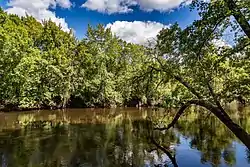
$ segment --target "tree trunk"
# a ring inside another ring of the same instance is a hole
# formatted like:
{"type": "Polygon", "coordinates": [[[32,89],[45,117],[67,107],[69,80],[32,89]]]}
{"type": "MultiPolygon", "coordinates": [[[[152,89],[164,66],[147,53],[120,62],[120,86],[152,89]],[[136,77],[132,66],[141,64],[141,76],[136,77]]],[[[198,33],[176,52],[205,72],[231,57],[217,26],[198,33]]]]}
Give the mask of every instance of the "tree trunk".
{"type": "Polygon", "coordinates": [[[249,39],[250,37],[250,26],[247,20],[244,16],[240,10],[237,6],[235,2],[233,1],[235,0],[224,0],[226,3],[229,9],[232,13],[232,14],[244,32],[248,37],[249,39]]]}
{"type": "Polygon", "coordinates": [[[201,106],[212,112],[215,116],[231,130],[242,142],[250,151],[250,136],[245,130],[241,128],[238,124],[234,123],[227,113],[223,110],[220,109],[209,102],[204,100],[190,100],[190,101],[183,105],[178,112],[171,123],[165,128],[157,128],[155,129],[162,130],[166,130],[174,126],[174,125],[178,120],[180,117],[184,112],[186,108],[193,104],[201,106]]]}

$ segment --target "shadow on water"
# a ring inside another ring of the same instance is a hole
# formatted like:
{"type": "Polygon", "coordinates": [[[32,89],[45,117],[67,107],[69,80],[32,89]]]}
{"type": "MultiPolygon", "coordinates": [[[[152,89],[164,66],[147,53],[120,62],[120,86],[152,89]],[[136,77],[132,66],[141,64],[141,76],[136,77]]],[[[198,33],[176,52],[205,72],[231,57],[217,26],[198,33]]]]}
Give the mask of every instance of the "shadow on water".
{"type": "MultiPolygon", "coordinates": [[[[166,112],[163,110],[144,109],[140,110],[129,108],[130,109],[99,110],[81,109],[64,111],[47,111],[20,113],[5,113],[0,116],[0,162],[2,167],[25,167],[29,166],[36,167],[97,167],[101,166],[105,167],[148,166],[169,166],[180,167],[185,166],[189,167],[194,166],[200,167],[207,166],[232,166],[241,167],[250,166],[250,153],[234,136],[231,132],[212,115],[207,116],[206,112],[197,112],[189,111],[179,120],[174,129],[165,132],[151,131],[149,125],[147,118],[150,117],[152,125],[164,125],[169,123],[173,118],[175,112],[166,112]],[[160,145],[163,149],[159,148],[160,145]]],[[[249,131],[250,127],[249,112],[245,110],[238,114],[232,114],[232,118],[244,128],[249,131]]]]}

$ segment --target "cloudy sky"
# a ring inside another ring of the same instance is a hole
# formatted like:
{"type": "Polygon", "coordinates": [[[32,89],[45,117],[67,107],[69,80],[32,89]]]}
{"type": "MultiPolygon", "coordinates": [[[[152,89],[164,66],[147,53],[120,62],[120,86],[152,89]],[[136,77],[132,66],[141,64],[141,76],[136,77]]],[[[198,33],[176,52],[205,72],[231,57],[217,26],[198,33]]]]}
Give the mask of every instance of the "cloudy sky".
{"type": "Polygon", "coordinates": [[[190,12],[188,6],[190,4],[190,0],[0,0],[0,6],[9,13],[13,13],[22,16],[26,14],[31,15],[40,21],[45,19],[50,19],[58,24],[61,24],[64,31],[68,31],[71,27],[75,31],[76,35],[79,39],[83,38],[86,32],[87,25],[90,24],[94,26],[100,23],[108,27],[121,38],[127,41],[135,43],[145,43],[149,38],[154,38],[159,31],[164,27],[166,27],[173,23],[178,22],[182,28],[183,28],[190,24],[194,20],[198,18],[197,12],[194,11],[190,12]]]}

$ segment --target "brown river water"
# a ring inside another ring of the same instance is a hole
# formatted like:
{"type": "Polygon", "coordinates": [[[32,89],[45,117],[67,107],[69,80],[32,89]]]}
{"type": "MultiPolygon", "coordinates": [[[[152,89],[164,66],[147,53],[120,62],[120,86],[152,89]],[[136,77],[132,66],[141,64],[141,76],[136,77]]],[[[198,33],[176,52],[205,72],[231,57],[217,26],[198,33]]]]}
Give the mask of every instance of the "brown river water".
{"type": "MultiPolygon", "coordinates": [[[[163,109],[147,109],[127,108],[125,109],[74,109],[47,111],[36,111],[22,112],[0,113],[0,166],[5,167],[128,167],[145,167],[156,166],[169,167],[178,165],[180,167],[245,167],[250,166],[250,151],[215,117],[200,109],[191,109],[185,113],[175,126],[175,127],[167,131],[153,131],[148,125],[149,119],[155,125],[166,125],[172,120],[175,113],[174,111],[170,112],[163,109]],[[176,161],[176,165],[171,161],[167,154],[158,149],[154,143],[150,140],[149,134],[153,135],[156,142],[168,150],[170,154],[176,161]]],[[[248,108],[241,111],[231,111],[231,117],[247,131],[250,132],[250,112],[248,108]]]]}

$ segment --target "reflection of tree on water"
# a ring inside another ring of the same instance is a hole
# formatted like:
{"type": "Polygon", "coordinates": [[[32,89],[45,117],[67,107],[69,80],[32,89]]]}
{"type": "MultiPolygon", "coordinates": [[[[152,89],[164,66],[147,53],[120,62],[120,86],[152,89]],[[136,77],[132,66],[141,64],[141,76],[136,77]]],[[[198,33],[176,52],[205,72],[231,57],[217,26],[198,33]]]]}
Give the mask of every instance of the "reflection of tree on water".
{"type": "Polygon", "coordinates": [[[221,152],[225,152],[223,154],[224,160],[230,164],[230,165],[234,165],[235,163],[235,150],[232,148],[231,143],[232,143],[234,139],[233,135],[229,132],[227,128],[226,128],[216,120],[216,118],[212,116],[211,118],[201,123],[199,120],[202,120],[199,115],[196,120],[195,118],[194,123],[186,122],[181,126],[186,126],[189,128],[182,134],[186,135],[191,138],[191,140],[190,144],[192,148],[195,148],[201,151],[201,162],[203,163],[210,162],[214,166],[218,166],[221,162],[221,152]],[[228,153],[231,153],[232,156],[228,156],[228,153]]]}
{"type": "MultiPolygon", "coordinates": [[[[230,166],[236,165],[235,150],[235,146],[233,143],[233,141],[237,140],[233,134],[214,116],[205,114],[201,108],[200,111],[196,112],[190,111],[185,114],[178,122],[175,127],[181,134],[191,139],[190,143],[190,147],[197,150],[201,151],[201,163],[205,163],[210,162],[212,166],[217,166],[221,164],[222,160],[230,166]]],[[[249,117],[245,116],[249,114],[248,112],[245,113],[241,112],[241,116],[233,119],[244,128],[246,128],[246,130],[250,130],[250,128],[247,124],[249,121],[249,117]]],[[[169,116],[165,118],[165,125],[172,121],[173,117],[170,113],[169,116]]]]}
{"type": "MultiPolygon", "coordinates": [[[[131,112],[113,112],[110,114],[95,114],[82,118],[77,117],[73,119],[70,113],[62,112],[58,114],[52,114],[42,119],[39,115],[30,116],[31,123],[25,123],[26,127],[15,131],[7,131],[5,135],[0,135],[0,146],[1,160],[1,164],[8,164],[8,167],[17,167],[15,166],[25,167],[29,164],[34,166],[41,167],[67,166],[76,167],[81,165],[86,166],[140,166],[148,164],[152,166],[157,165],[168,165],[172,164],[169,159],[163,151],[157,148],[147,136],[148,130],[148,122],[141,118],[151,117],[154,123],[160,122],[167,124],[171,121],[174,115],[170,113],[165,115],[164,119],[158,120],[167,112],[155,111],[140,111],[140,117],[131,112]],[[47,126],[32,126],[41,123],[47,126]],[[46,120],[51,123],[46,125],[46,120]]],[[[158,144],[167,149],[174,158],[176,151],[172,146],[180,143],[180,134],[190,139],[190,147],[201,151],[201,163],[209,162],[214,166],[218,166],[222,160],[230,166],[236,163],[234,143],[235,138],[231,132],[212,115],[208,116],[202,112],[195,112],[189,111],[179,120],[174,129],[169,130],[164,133],[157,131],[153,132],[154,137],[158,144]]],[[[243,114],[241,117],[241,123],[246,125],[248,117],[243,114]]],[[[25,120],[20,115],[18,120],[25,120]]],[[[245,153],[249,155],[249,151],[245,153]]]]}
{"type": "Polygon", "coordinates": [[[234,165],[236,162],[235,154],[235,150],[234,146],[230,145],[232,146],[230,146],[223,151],[223,157],[225,161],[228,165],[234,165]]]}
{"type": "Polygon", "coordinates": [[[246,151],[248,163],[250,163],[250,150],[248,149],[246,149],[246,151]]]}
{"type": "MultiPolygon", "coordinates": [[[[91,166],[141,166],[147,163],[153,165],[155,161],[154,158],[155,158],[154,154],[147,151],[152,147],[145,135],[147,131],[143,122],[139,120],[132,120],[131,116],[125,113],[106,117],[108,116],[103,117],[99,115],[92,119],[97,122],[101,122],[105,120],[106,124],[97,123],[71,124],[73,123],[66,124],[64,119],[61,119],[63,123],[59,124],[59,119],[53,116],[50,116],[51,120],[47,120],[52,123],[47,124],[45,120],[41,121],[29,115],[32,118],[30,123],[26,121],[26,116],[18,118],[25,121],[18,121],[26,128],[11,132],[4,136],[0,140],[4,142],[1,150],[6,151],[6,160],[9,164],[8,167],[33,165],[40,166],[54,167],[55,166],[67,166],[67,164],[73,167],[82,165],[91,166]],[[37,124],[46,124],[46,126],[37,126],[37,124]],[[52,126],[49,129],[48,126],[52,126]],[[45,134],[42,136],[39,134],[45,134]]],[[[159,138],[165,136],[159,133],[159,138]]],[[[168,139],[167,135],[162,141],[168,139]]],[[[159,156],[161,157],[162,152],[159,156]]]]}

